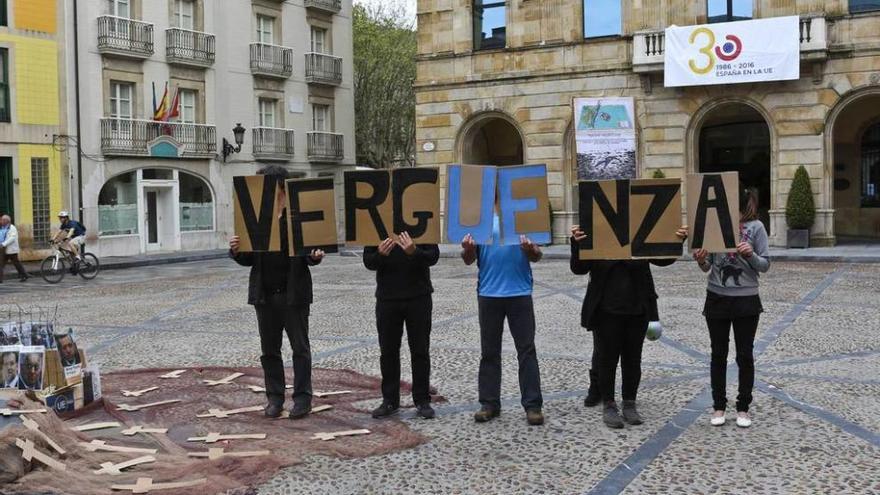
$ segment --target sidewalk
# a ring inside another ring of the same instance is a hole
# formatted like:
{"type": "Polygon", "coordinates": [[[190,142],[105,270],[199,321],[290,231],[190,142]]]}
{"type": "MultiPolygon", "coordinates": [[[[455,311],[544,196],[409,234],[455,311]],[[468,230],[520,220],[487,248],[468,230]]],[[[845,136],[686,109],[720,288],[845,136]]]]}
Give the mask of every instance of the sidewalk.
{"type": "MultiPolygon", "coordinates": [[[[842,246],[802,249],[771,248],[771,259],[777,261],[822,262],[880,263],[880,244],[847,244],[842,246]]],[[[155,254],[143,254],[131,256],[101,258],[101,270],[109,270],[219,259],[227,256],[227,249],[155,254]]],[[[566,260],[570,258],[570,248],[564,245],[544,246],[545,259],[566,260]]],[[[442,258],[454,258],[459,256],[460,246],[452,244],[442,244],[440,248],[442,258]]],[[[23,263],[30,276],[39,276],[40,262],[33,261],[23,263]]],[[[362,250],[358,248],[348,248],[342,247],[338,255],[343,256],[360,256],[362,250]]],[[[10,280],[16,277],[13,266],[7,264],[5,277],[10,280]]]]}

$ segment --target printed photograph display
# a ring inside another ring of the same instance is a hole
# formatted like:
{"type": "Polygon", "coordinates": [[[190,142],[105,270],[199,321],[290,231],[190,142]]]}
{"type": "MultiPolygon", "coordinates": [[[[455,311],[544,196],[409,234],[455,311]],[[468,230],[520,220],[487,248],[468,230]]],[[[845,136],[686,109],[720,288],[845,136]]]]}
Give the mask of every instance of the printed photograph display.
{"type": "Polygon", "coordinates": [[[578,180],[606,180],[633,178],[637,176],[634,101],[631,97],[613,98],[577,98],[573,99],[578,180]]]}
{"type": "Polygon", "coordinates": [[[13,389],[18,388],[19,380],[19,362],[20,346],[16,345],[5,345],[0,347],[0,388],[13,389]]]}
{"type": "Polygon", "coordinates": [[[45,367],[45,348],[41,346],[22,346],[19,355],[19,379],[18,388],[24,390],[42,390],[45,367]]]}

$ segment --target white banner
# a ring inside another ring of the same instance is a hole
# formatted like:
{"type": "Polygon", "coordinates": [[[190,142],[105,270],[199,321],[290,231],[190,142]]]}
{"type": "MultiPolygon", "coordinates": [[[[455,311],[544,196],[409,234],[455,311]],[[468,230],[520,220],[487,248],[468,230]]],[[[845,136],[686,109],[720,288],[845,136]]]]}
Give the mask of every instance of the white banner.
{"type": "Polygon", "coordinates": [[[670,27],[665,30],[664,83],[666,87],[728,84],[799,79],[800,72],[799,18],[795,16],[682,27],[670,27]]]}
{"type": "Polygon", "coordinates": [[[636,151],[634,101],[632,97],[610,97],[608,98],[575,98],[573,102],[578,176],[578,180],[596,180],[630,178],[636,178],[636,151]]]}

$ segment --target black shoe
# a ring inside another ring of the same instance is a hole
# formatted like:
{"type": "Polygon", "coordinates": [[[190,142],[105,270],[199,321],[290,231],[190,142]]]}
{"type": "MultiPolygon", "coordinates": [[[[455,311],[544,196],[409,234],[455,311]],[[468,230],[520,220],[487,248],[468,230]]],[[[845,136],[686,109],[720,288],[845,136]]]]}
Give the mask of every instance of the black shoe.
{"type": "Polygon", "coordinates": [[[636,408],[635,401],[625,400],[623,402],[622,415],[625,422],[631,425],[639,425],[643,424],[643,420],[636,408]]]}
{"type": "Polygon", "coordinates": [[[398,413],[399,411],[399,406],[393,405],[384,401],[381,405],[372,411],[372,417],[375,419],[380,419],[388,417],[398,413]]]}
{"type": "Polygon", "coordinates": [[[276,418],[280,417],[283,408],[282,404],[269,403],[264,409],[264,415],[269,418],[276,418]]]}
{"type": "Polygon", "coordinates": [[[289,412],[289,419],[301,419],[305,417],[310,413],[311,409],[311,403],[301,403],[299,404],[295,403],[289,412]]]}
{"type": "Polygon", "coordinates": [[[614,402],[607,402],[605,406],[603,414],[603,421],[609,428],[620,429],[624,427],[624,423],[617,406],[614,402]]]}
{"type": "Polygon", "coordinates": [[[598,405],[601,401],[601,395],[592,388],[588,390],[588,393],[584,400],[584,407],[594,407],[598,405]]]}
{"type": "Polygon", "coordinates": [[[425,403],[417,404],[416,407],[416,415],[425,419],[434,419],[436,414],[434,410],[429,403],[425,403]]]}
{"type": "Polygon", "coordinates": [[[501,410],[492,408],[488,406],[483,406],[480,410],[475,413],[474,416],[475,421],[480,423],[487,422],[499,416],[501,410]]]}

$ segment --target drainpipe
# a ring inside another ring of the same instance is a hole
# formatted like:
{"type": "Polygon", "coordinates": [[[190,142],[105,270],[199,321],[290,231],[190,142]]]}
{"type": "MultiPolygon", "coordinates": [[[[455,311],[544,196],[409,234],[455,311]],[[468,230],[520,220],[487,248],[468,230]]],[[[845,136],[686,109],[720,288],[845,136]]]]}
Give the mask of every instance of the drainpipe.
{"type": "Polygon", "coordinates": [[[75,100],[76,130],[77,172],[78,193],[77,191],[79,220],[83,222],[83,192],[82,169],[82,146],[81,141],[82,137],[81,128],[80,97],[79,53],[78,40],[78,19],[77,0],[73,0],[73,34],[74,40],[75,100]]]}

